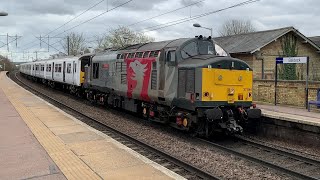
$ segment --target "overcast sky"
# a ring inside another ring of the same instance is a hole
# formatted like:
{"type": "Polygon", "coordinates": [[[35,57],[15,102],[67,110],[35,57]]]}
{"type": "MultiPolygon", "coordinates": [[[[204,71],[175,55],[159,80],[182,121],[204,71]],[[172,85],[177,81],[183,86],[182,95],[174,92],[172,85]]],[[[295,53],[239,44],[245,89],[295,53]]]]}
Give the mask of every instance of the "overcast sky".
{"type": "MultiPolygon", "coordinates": [[[[182,9],[129,27],[133,30],[139,32],[144,32],[148,35],[154,37],[156,41],[187,37],[193,37],[200,34],[208,36],[210,31],[192,26],[193,23],[198,23],[205,27],[213,28],[213,36],[219,36],[218,30],[224,22],[229,19],[233,19],[250,20],[257,30],[265,30],[293,26],[307,36],[320,36],[320,15],[319,11],[320,5],[320,0],[261,0],[257,2],[211,14],[203,17],[175,25],[151,31],[150,27],[154,27],[158,28],[162,24],[183,19],[189,19],[198,15],[228,7],[246,1],[244,0],[205,0],[201,1],[197,0],[159,0],[155,1],[145,0],[133,0],[128,3],[86,23],[84,22],[102,13],[128,1],[129,0],[104,0],[103,2],[61,28],[49,34],[50,37],[58,36],[63,37],[70,32],[76,32],[83,33],[87,39],[89,46],[94,46],[94,36],[100,34],[107,33],[110,29],[129,25],[160,14],[180,8],[182,9]],[[200,2],[191,6],[186,8],[181,8],[196,2],[200,2]],[[65,31],[82,23],[83,24],[69,31],[65,31]]],[[[9,37],[10,47],[8,54],[6,43],[6,36],[0,36],[0,55],[7,55],[15,61],[22,61],[35,56],[35,51],[47,51],[47,45],[42,43],[43,47],[40,49],[40,42],[35,38],[46,35],[53,30],[64,24],[101,0],[1,0],[0,11],[6,11],[9,15],[5,17],[0,17],[0,35],[17,35],[22,37],[18,39],[17,47],[13,37],[9,37]]],[[[50,52],[39,52],[37,56],[44,58],[62,49],[60,43],[54,43],[62,39],[56,38],[50,38],[50,42],[56,49],[50,47],[50,52]]]]}

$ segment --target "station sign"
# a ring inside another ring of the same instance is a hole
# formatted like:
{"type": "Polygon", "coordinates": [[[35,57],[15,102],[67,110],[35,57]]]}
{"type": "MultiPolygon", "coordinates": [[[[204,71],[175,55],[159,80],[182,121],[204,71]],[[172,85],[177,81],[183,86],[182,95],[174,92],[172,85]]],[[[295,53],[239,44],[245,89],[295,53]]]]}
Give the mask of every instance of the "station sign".
{"type": "Polygon", "coordinates": [[[296,64],[307,63],[307,61],[308,57],[277,57],[276,59],[276,63],[279,64],[296,64]]]}

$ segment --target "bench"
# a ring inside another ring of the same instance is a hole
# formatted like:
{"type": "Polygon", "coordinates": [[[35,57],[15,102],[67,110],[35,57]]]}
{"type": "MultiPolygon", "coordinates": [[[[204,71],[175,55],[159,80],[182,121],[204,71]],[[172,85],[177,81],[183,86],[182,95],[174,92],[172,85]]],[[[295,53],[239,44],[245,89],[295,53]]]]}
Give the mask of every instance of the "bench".
{"type": "Polygon", "coordinates": [[[315,101],[308,101],[308,110],[310,113],[310,105],[316,105],[318,109],[319,107],[320,109],[320,89],[318,89],[317,92],[317,100],[315,101]]]}

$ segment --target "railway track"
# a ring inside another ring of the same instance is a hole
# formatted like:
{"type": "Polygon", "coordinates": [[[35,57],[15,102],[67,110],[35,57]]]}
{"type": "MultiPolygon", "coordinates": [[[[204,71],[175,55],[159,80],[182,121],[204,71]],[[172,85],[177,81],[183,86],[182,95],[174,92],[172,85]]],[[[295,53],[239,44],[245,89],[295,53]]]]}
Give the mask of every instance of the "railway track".
{"type": "MultiPolygon", "coordinates": [[[[295,154],[279,149],[267,146],[240,136],[237,136],[233,141],[213,142],[198,138],[197,140],[222,150],[253,162],[273,169],[296,178],[305,179],[320,179],[320,161],[315,160],[295,154]]],[[[50,100],[51,103],[70,111],[75,115],[80,117],[81,120],[98,130],[108,135],[139,153],[188,179],[218,179],[220,178],[203,171],[191,165],[154,148],[134,138],[120,132],[95,119],[83,114],[75,109],[59,102],[58,101],[43,93],[34,89],[29,85],[20,80],[15,73],[13,78],[17,79],[20,84],[34,92],[36,94],[50,100]]]]}
{"type": "Polygon", "coordinates": [[[100,131],[109,136],[128,147],[141,154],[153,161],[182,176],[188,179],[222,179],[215,176],[187,163],[172,156],[145,143],[119,131],[109,126],[102,122],[84,114],[76,109],[58,101],[50,96],[39,91],[35,89],[31,86],[25,83],[17,77],[17,72],[13,73],[15,74],[10,73],[9,76],[16,82],[23,87],[29,90],[36,95],[40,96],[48,100],[52,104],[64,110],[71,112],[75,117],[92,127],[100,131]]]}
{"type": "Polygon", "coordinates": [[[197,140],[202,141],[222,150],[243,158],[247,159],[251,161],[265,166],[276,170],[297,178],[315,180],[320,179],[320,161],[312,159],[296,154],[282,150],[277,148],[271,147],[265,145],[251,140],[240,136],[236,136],[232,141],[225,141],[216,143],[202,139],[197,140]]]}

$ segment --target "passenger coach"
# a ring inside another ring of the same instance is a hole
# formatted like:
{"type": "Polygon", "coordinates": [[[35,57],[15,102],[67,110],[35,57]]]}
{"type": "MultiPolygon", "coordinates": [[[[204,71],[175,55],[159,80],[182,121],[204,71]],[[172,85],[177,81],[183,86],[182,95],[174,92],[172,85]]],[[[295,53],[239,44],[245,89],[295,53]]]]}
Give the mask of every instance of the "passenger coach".
{"type": "Polygon", "coordinates": [[[79,92],[84,81],[84,66],[89,63],[87,59],[82,59],[76,55],[72,57],[65,57],[57,59],[43,60],[25,63],[20,65],[20,72],[32,78],[32,79],[46,83],[52,87],[59,85],[63,86],[66,89],[70,89],[74,93],[79,93],[79,92]]]}

